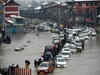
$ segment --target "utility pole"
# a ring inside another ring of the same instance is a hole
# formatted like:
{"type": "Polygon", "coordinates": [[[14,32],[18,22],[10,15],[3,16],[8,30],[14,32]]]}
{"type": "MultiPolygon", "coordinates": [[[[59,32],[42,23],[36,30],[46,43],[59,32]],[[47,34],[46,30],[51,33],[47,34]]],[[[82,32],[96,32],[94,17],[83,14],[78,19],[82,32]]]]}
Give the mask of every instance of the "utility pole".
{"type": "Polygon", "coordinates": [[[75,19],[74,10],[74,0],[72,0],[72,27],[75,23],[75,19]]]}
{"type": "Polygon", "coordinates": [[[61,6],[62,5],[58,4],[58,22],[59,26],[61,22],[61,6]]]}

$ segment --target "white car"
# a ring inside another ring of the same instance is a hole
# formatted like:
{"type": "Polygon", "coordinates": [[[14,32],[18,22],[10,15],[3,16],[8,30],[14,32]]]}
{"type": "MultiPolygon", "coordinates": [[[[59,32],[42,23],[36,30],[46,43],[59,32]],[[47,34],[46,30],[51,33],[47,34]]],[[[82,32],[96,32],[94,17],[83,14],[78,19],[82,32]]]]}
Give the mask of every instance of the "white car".
{"type": "Polygon", "coordinates": [[[76,45],[75,47],[71,46],[66,46],[68,47],[63,47],[71,51],[71,53],[76,53],[77,52],[76,45]]]}
{"type": "Polygon", "coordinates": [[[73,34],[69,34],[67,39],[69,40],[73,40],[73,34]]]}
{"type": "Polygon", "coordinates": [[[80,40],[79,36],[74,36],[76,37],[72,40],[76,41],[80,41],[80,40]]]}
{"type": "Polygon", "coordinates": [[[82,49],[82,45],[81,41],[73,41],[72,40],[73,44],[75,44],[77,48],[82,49]]]}
{"type": "Polygon", "coordinates": [[[77,51],[77,49],[75,48],[71,48],[70,46],[70,50],[72,53],[76,53],[77,51]]]}
{"type": "Polygon", "coordinates": [[[53,39],[52,43],[56,44],[60,42],[60,40],[58,39],[53,39]]]}
{"type": "Polygon", "coordinates": [[[54,33],[52,35],[53,40],[54,39],[58,39],[59,37],[59,35],[54,33]]]}
{"type": "Polygon", "coordinates": [[[62,68],[67,67],[67,63],[65,59],[63,58],[56,58],[56,67],[62,68]]]}
{"type": "Polygon", "coordinates": [[[60,34],[59,36],[60,40],[63,40],[64,38],[64,34],[60,34]]]}
{"type": "Polygon", "coordinates": [[[44,26],[44,30],[46,31],[50,31],[52,29],[48,26],[44,26]]]}
{"type": "Polygon", "coordinates": [[[64,46],[64,48],[70,47],[68,48],[75,48],[73,49],[77,48],[75,44],[70,43],[66,43],[64,46]]]}
{"type": "Polygon", "coordinates": [[[63,58],[62,55],[58,54],[60,55],[56,55],[56,58],[63,58]]]}
{"type": "Polygon", "coordinates": [[[94,29],[91,33],[92,36],[96,36],[96,31],[94,29]]]}
{"type": "Polygon", "coordinates": [[[64,59],[70,59],[71,57],[71,53],[69,53],[65,51],[64,53],[64,51],[60,53],[64,59]]]}
{"type": "Polygon", "coordinates": [[[80,38],[79,36],[80,40],[89,40],[91,38],[88,36],[80,36],[80,38]]]}
{"type": "Polygon", "coordinates": [[[78,36],[87,36],[91,34],[91,30],[87,28],[78,34],[80,35],[78,36]]]}
{"type": "Polygon", "coordinates": [[[60,51],[63,52],[71,53],[70,49],[68,48],[64,48],[60,51]]]}

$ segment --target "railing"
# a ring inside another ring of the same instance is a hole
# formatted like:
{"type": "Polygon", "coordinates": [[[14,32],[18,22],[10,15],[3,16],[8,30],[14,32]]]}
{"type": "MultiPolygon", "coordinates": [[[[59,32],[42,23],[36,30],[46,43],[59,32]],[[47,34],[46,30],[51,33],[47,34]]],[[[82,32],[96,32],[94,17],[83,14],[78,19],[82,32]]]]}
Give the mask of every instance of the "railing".
{"type": "Polygon", "coordinates": [[[11,68],[7,68],[1,69],[1,74],[4,75],[32,75],[32,73],[31,69],[20,68],[10,67],[11,68]]]}

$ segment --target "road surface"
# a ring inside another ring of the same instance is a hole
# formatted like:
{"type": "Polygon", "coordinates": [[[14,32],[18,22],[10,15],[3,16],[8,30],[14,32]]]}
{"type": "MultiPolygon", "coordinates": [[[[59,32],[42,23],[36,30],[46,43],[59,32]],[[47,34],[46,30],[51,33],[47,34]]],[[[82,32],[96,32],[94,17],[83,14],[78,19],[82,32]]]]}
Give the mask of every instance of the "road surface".
{"type": "MultiPolygon", "coordinates": [[[[31,64],[30,67],[31,67],[34,74],[35,75],[36,75],[36,71],[33,64],[35,58],[40,56],[42,53],[44,49],[44,46],[50,44],[51,44],[52,38],[52,34],[48,32],[43,32],[38,36],[35,35],[37,34],[30,32],[32,33],[26,34],[18,34],[12,38],[13,40],[11,45],[7,45],[3,44],[1,47],[0,52],[0,63],[2,67],[7,66],[10,64],[19,64],[19,66],[24,67],[24,62],[26,59],[30,60],[31,64]],[[21,47],[25,49],[17,52],[13,50],[18,47],[21,47]]],[[[55,72],[49,75],[100,75],[100,39],[99,35],[96,39],[92,39],[87,42],[86,42],[85,46],[85,50],[80,54],[76,54],[72,55],[72,60],[68,61],[68,66],[66,68],[60,69],[58,68],[54,71],[55,72]]]]}

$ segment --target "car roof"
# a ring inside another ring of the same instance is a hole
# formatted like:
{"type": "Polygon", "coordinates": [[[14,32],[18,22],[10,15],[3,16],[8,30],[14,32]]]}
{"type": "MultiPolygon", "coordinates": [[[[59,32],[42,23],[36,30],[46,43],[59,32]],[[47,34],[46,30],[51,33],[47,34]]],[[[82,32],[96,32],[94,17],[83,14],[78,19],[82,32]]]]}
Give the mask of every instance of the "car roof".
{"type": "Polygon", "coordinates": [[[65,58],[64,57],[60,57],[55,59],[64,59],[65,61],[65,58]]]}
{"type": "Polygon", "coordinates": [[[61,53],[71,53],[71,51],[61,51],[61,53]]]}
{"type": "Polygon", "coordinates": [[[49,62],[43,62],[40,64],[49,64],[49,62]]]}
{"type": "Polygon", "coordinates": [[[62,50],[67,49],[71,49],[69,47],[66,47],[62,48],[62,50]]]}

